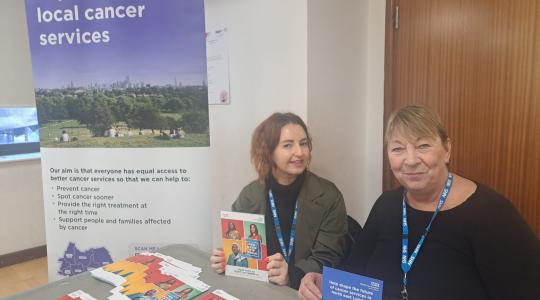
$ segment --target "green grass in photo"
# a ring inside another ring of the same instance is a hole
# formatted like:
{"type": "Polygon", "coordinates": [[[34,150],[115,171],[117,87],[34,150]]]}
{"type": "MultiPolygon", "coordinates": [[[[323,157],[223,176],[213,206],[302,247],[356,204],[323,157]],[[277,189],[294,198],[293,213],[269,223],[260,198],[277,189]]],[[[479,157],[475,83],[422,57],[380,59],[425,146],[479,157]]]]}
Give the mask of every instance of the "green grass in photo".
{"type": "Polygon", "coordinates": [[[130,136],[126,130],[121,131],[121,136],[117,137],[94,137],[90,131],[84,125],[80,125],[78,121],[74,120],[64,120],[60,121],[53,121],[48,123],[40,128],[40,139],[41,147],[58,148],[130,148],[177,147],[205,147],[209,146],[209,133],[195,134],[186,133],[184,138],[177,139],[159,136],[159,129],[154,130],[154,135],[152,135],[151,130],[145,130],[143,135],[139,135],[139,130],[133,130],[130,136]],[[64,129],[69,136],[70,142],[61,142],[60,138],[64,129]]]}

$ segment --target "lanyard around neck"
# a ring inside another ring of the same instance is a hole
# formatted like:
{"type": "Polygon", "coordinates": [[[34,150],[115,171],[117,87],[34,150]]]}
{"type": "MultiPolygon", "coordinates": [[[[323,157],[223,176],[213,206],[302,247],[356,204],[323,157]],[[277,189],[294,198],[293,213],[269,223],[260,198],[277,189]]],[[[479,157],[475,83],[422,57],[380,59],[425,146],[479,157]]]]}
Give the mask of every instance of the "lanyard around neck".
{"type": "Polygon", "coordinates": [[[296,224],[298,209],[298,201],[296,201],[294,213],[291,228],[289,241],[289,245],[290,246],[286,247],[281,229],[279,218],[277,211],[273,194],[271,190],[269,189],[268,193],[270,205],[272,212],[273,219],[276,233],[280,246],[286,262],[289,263],[289,261],[293,251],[296,232],[296,224]]]}
{"type": "Polygon", "coordinates": [[[402,202],[402,252],[401,267],[404,273],[402,282],[403,288],[401,292],[403,300],[408,298],[406,287],[407,283],[407,274],[411,268],[422,246],[429,231],[433,221],[442,208],[446,200],[452,185],[453,180],[453,176],[449,171],[446,183],[443,189],[436,209],[431,218],[414,250],[409,257],[408,254],[408,242],[409,230],[407,221],[406,198],[406,191],[404,191],[402,202]]]}

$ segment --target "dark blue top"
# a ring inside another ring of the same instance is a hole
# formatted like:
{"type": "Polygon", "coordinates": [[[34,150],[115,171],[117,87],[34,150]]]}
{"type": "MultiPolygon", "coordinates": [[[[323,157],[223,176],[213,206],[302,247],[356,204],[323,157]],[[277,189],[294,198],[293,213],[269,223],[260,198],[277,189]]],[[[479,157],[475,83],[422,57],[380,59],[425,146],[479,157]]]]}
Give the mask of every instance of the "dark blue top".
{"type": "MultiPolygon", "coordinates": [[[[441,211],[433,223],[428,236],[412,268],[407,275],[409,299],[415,300],[428,299],[472,299],[540,299],[540,242],[510,201],[483,185],[478,184],[477,190],[463,203],[452,209],[441,211]]],[[[403,187],[382,194],[373,206],[359,241],[355,244],[350,256],[343,266],[345,270],[383,280],[383,299],[401,299],[400,293],[403,274],[401,268],[401,220],[403,187]]],[[[433,212],[420,211],[408,206],[407,210],[409,229],[409,254],[413,251],[421,235],[433,212]]]]}
{"type": "MultiPolygon", "coordinates": [[[[276,207],[279,218],[284,241],[286,246],[289,247],[290,234],[295,207],[305,176],[304,172],[296,178],[294,182],[289,185],[280,185],[272,175],[267,176],[266,187],[272,189],[273,194],[275,199],[276,207]]],[[[282,252],[276,233],[272,213],[268,199],[267,198],[266,205],[265,221],[267,233],[267,252],[268,256],[272,255],[276,253],[281,253],[285,256],[282,252]]],[[[302,278],[305,274],[301,269],[295,266],[294,251],[293,251],[288,263],[289,286],[295,289],[298,289],[302,278]]]]}

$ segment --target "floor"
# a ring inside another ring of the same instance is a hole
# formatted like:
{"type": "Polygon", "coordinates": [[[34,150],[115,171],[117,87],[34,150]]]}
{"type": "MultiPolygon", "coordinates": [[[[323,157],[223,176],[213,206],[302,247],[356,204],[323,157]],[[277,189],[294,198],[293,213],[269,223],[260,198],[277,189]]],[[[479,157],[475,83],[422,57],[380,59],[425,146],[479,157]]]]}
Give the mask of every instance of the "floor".
{"type": "Polygon", "coordinates": [[[48,281],[47,266],[47,257],[36,259],[22,263],[5,267],[0,269],[0,297],[10,296],[14,294],[34,288],[46,284],[48,281]]]}

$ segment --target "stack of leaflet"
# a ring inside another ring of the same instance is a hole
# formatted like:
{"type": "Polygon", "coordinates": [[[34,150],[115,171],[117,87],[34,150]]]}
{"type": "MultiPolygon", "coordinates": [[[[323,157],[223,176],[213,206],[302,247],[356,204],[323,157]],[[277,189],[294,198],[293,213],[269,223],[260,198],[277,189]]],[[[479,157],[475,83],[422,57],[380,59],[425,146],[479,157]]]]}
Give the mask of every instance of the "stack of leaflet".
{"type": "Polygon", "coordinates": [[[98,300],[81,290],[77,290],[77,291],[70,293],[59,298],[56,300],[98,300]]]}
{"type": "Polygon", "coordinates": [[[199,299],[202,300],[241,300],[229,294],[222,290],[216,290],[211,293],[206,295],[199,299]]]}
{"type": "Polygon", "coordinates": [[[191,299],[208,290],[209,286],[202,281],[198,280],[201,269],[188,263],[176,259],[159,253],[142,253],[91,271],[92,276],[98,279],[116,286],[111,291],[112,295],[107,298],[110,300],[124,300],[141,299],[164,300],[191,299]]]}

